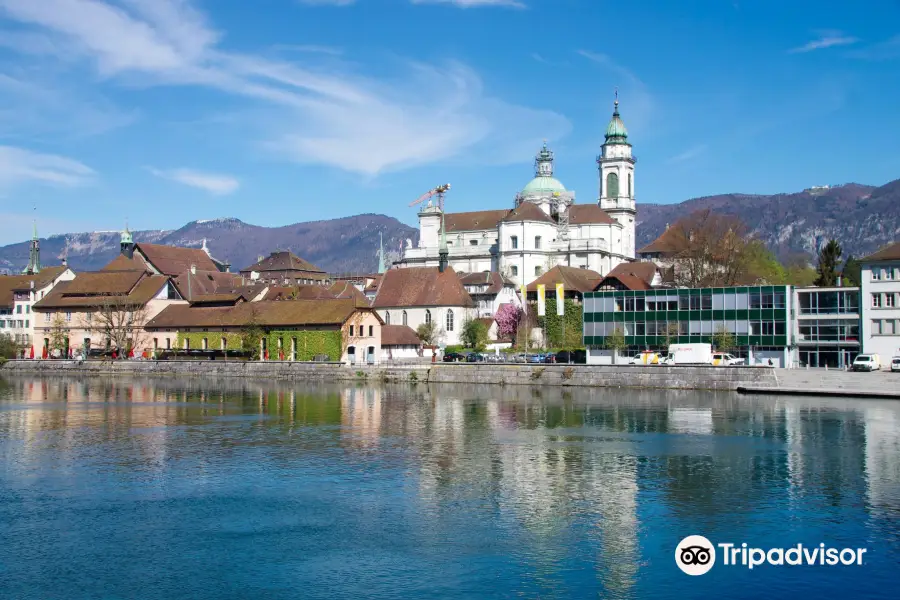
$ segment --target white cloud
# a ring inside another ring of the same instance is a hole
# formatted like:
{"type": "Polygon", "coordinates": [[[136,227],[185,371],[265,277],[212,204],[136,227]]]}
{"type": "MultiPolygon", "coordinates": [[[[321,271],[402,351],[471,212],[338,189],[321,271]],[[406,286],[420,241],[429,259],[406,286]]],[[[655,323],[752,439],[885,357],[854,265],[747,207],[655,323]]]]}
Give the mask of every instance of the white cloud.
{"type": "Polygon", "coordinates": [[[36,182],[55,186],[72,187],[83,185],[91,181],[95,173],[92,169],[78,161],[68,158],[51,154],[45,154],[11,146],[0,146],[0,185],[7,185],[25,182],[36,182]]]}
{"type": "Polygon", "coordinates": [[[410,0],[414,4],[451,4],[461,8],[489,7],[490,6],[518,8],[526,8],[525,4],[518,0],[410,0]]]}
{"type": "Polygon", "coordinates": [[[802,46],[789,50],[789,53],[805,53],[820,49],[830,48],[831,47],[851,45],[859,41],[857,37],[848,36],[839,31],[821,31],[818,38],[807,43],[802,46]]]}
{"type": "Polygon", "coordinates": [[[147,168],[153,175],[165,179],[203,190],[215,195],[227,195],[239,190],[240,182],[234,177],[222,174],[208,173],[182,168],[167,170],[161,170],[153,168],[147,168]]]}
{"type": "Polygon", "coordinates": [[[355,3],[357,0],[297,0],[302,4],[316,6],[347,6],[355,3]]]}
{"type": "Polygon", "coordinates": [[[688,161],[698,157],[706,152],[709,147],[705,144],[699,144],[689,148],[686,150],[674,156],[670,157],[667,161],[669,163],[679,163],[688,161]]]}
{"type": "MultiPolygon", "coordinates": [[[[270,119],[258,131],[261,145],[281,157],[298,162],[322,164],[369,176],[465,154],[473,160],[496,155],[497,146],[520,147],[524,157],[530,155],[533,141],[542,137],[553,139],[568,132],[569,121],[555,113],[508,104],[485,94],[476,72],[456,63],[439,66],[404,63],[402,75],[388,82],[362,73],[328,55],[326,63],[316,62],[316,54],[304,56],[305,61],[286,61],[224,51],[219,44],[221,37],[186,0],[93,0],[0,0],[0,13],[32,26],[32,34],[48,36],[52,42],[74,48],[105,77],[132,85],[182,85],[201,86],[244,97],[265,105],[270,119]]],[[[35,48],[21,47],[23,54],[35,48]]]]}

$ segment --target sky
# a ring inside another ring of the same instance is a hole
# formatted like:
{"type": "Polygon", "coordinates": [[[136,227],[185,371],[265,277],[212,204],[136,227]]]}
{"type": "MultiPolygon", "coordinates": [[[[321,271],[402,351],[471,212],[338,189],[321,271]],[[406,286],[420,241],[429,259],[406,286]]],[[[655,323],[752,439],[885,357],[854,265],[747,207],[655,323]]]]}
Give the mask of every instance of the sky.
{"type": "Polygon", "coordinates": [[[90,230],[175,229],[192,220],[231,216],[266,227],[373,212],[416,223],[416,210],[408,204],[436,185],[451,183],[446,209],[460,211],[507,207],[533,175],[533,158],[545,139],[556,155],[555,174],[581,203],[597,201],[597,158],[618,89],[620,110],[636,155],[635,192],[638,203],[669,203],[714,193],[776,193],[850,181],[878,185],[900,177],[900,1],[870,0],[856,7],[830,0],[695,0],[691,2],[599,0],[63,0],[0,0],[0,245],[27,239],[35,217],[41,235],[90,230]]]}

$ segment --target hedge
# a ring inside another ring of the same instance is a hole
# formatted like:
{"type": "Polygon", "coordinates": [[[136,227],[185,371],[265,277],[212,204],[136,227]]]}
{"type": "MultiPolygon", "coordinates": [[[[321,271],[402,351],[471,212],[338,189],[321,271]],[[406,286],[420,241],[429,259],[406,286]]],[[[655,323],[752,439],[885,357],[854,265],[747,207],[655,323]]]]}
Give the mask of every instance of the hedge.
{"type": "MultiPolygon", "coordinates": [[[[269,350],[269,360],[278,360],[278,340],[281,338],[286,361],[290,359],[291,339],[295,337],[297,341],[295,361],[312,361],[316,355],[327,355],[330,361],[340,361],[343,353],[342,335],[339,330],[323,331],[274,330],[264,333],[263,336],[266,340],[266,346],[269,350]]],[[[228,350],[242,350],[242,333],[230,332],[196,332],[188,333],[178,332],[176,342],[177,350],[183,349],[185,338],[189,341],[191,349],[201,349],[203,337],[208,340],[208,349],[217,350],[221,348],[220,338],[225,337],[228,350]]]]}
{"type": "MultiPolygon", "coordinates": [[[[538,318],[538,327],[546,328],[546,335],[545,346],[559,348],[583,348],[583,306],[570,299],[564,299],[564,316],[556,315],[556,295],[547,295],[546,300],[546,316],[538,318]],[[563,336],[563,324],[565,320],[565,340],[563,336]]],[[[529,307],[536,315],[537,304],[533,303],[529,307]]]]}
{"type": "Polygon", "coordinates": [[[237,333],[213,332],[194,332],[190,333],[178,332],[176,339],[176,347],[172,350],[179,351],[184,349],[184,341],[186,338],[189,342],[190,349],[203,349],[202,341],[205,337],[208,341],[208,349],[213,350],[217,350],[221,349],[221,337],[226,338],[226,342],[227,350],[231,350],[238,351],[242,349],[241,340],[241,334],[237,333]]]}

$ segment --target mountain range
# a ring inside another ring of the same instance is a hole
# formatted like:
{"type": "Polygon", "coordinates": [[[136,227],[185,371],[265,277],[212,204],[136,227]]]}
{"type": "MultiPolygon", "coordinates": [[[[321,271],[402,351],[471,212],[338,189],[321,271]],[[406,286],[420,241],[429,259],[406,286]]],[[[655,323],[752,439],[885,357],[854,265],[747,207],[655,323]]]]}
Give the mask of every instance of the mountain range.
{"type": "MultiPolygon", "coordinates": [[[[834,237],[842,244],[845,256],[864,256],[900,238],[900,179],[879,187],[850,183],[831,187],[811,188],[800,192],[768,195],[726,194],[692,199],[676,204],[638,204],[637,249],[649,243],[682,216],[705,209],[736,216],[782,260],[801,257],[811,262],[822,243],[834,237]]],[[[230,262],[236,271],[257,261],[258,257],[279,249],[289,250],[331,273],[360,273],[373,271],[377,267],[379,239],[383,238],[387,262],[398,258],[401,244],[418,239],[418,231],[392,217],[376,214],[364,214],[338,219],[299,223],[278,227],[257,226],[232,218],[193,221],[176,230],[132,231],[135,241],[200,248],[205,241],[213,257],[230,262]]],[[[45,264],[57,264],[64,254],[75,271],[96,270],[108,263],[119,250],[120,232],[105,231],[56,235],[41,240],[42,259],[45,264]]],[[[0,246],[0,272],[19,272],[28,263],[28,242],[0,246]]]]}

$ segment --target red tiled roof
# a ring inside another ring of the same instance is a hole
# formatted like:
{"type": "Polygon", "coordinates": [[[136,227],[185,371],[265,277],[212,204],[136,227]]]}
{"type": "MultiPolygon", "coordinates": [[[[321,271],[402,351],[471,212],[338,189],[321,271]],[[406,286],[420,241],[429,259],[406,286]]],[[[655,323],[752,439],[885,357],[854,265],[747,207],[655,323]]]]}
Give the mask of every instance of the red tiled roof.
{"type": "Polygon", "coordinates": [[[140,254],[134,253],[131,259],[120,253],[109,263],[100,270],[103,271],[108,271],[145,270],[152,270],[151,268],[140,254]]]}
{"type": "Polygon", "coordinates": [[[659,254],[668,255],[675,254],[684,250],[684,246],[682,238],[675,227],[667,227],[667,229],[654,241],[637,251],[638,254],[659,254]]]}
{"type": "Polygon", "coordinates": [[[320,285],[305,284],[292,287],[286,287],[274,286],[269,288],[263,298],[264,301],[310,300],[325,299],[334,299],[335,297],[328,289],[320,285]]]}
{"type": "Polygon", "coordinates": [[[59,266],[43,268],[39,273],[32,275],[22,275],[0,276],[0,306],[8,307],[12,307],[14,303],[14,291],[21,291],[31,289],[31,282],[34,281],[34,289],[39,289],[45,287],[65,271],[69,267],[59,266]]]}
{"type": "Polygon", "coordinates": [[[900,242],[897,242],[882,249],[875,253],[860,260],[860,262],[872,262],[887,261],[900,260],[900,242]]]}
{"type": "Polygon", "coordinates": [[[548,293],[554,292],[556,283],[563,283],[565,291],[577,291],[582,293],[594,290],[602,279],[601,275],[595,271],[560,265],[558,265],[543,274],[527,286],[527,292],[536,292],[538,284],[544,284],[548,293]]]}
{"type": "Polygon", "coordinates": [[[191,299],[198,295],[207,295],[236,288],[241,286],[241,276],[237,274],[217,271],[204,271],[198,270],[193,274],[189,269],[177,275],[173,281],[180,294],[186,299],[191,299]]]}
{"type": "Polygon", "coordinates": [[[218,271],[217,266],[202,248],[188,248],[154,244],[138,243],[135,247],[135,255],[142,254],[152,266],[162,274],[174,277],[190,270],[193,265],[198,271],[218,271]]]}
{"type": "Polygon", "coordinates": [[[617,280],[629,290],[646,290],[651,289],[653,280],[659,269],[655,263],[649,262],[626,262],[618,265],[611,270],[597,286],[602,287],[611,280],[617,280]]]}
{"type": "Polygon", "coordinates": [[[366,305],[370,304],[368,298],[357,288],[349,281],[337,281],[329,288],[329,292],[336,298],[350,299],[354,299],[359,303],[366,305]]]}
{"type": "Polygon", "coordinates": [[[289,251],[276,251],[254,264],[241,269],[241,273],[256,272],[262,273],[271,272],[287,273],[296,271],[300,271],[312,274],[326,275],[326,272],[289,251]]]}
{"type": "Polygon", "coordinates": [[[449,267],[442,273],[435,267],[411,267],[388,270],[384,275],[379,290],[371,306],[380,308],[426,306],[463,306],[468,307],[474,305],[471,298],[462,285],[455,271],[449,267]]]}
{"type": "Polygon", "coordinates": [[[505,280],[501,274],[497,272],[487,271],[482,272],[459,274],[459,279],[464,286],[489,285],[488,289],[483,292],[472,292],[483,294],[497,294],[502,290],[505,284],[513,284],[509,280],[505,280]]]}
{"type": "Polygon", "coordinates": [[[127,305],[142,306],[155,297],[171,279],[163,275],[150,275],[143,271],[101,271],[81,273],[72,281],[61,283],[54,288],[52,292],[33,306],[35,310],[76,307],[87,308],[100,306],[111,301],[127,305]]]}
{"type": "Polygon", "coordinates": [[[501,220],[505,222],[528,221],[533,221],[555,223],[551,217],[535,204],[531,202],[522,202],[516,209],[509,211],[508,215],[501,220]]]}
{"type": "Polygon", "coordinates": [[[342,325],[350,316],[359,311],[371,311],[366,307],[359,307],[351,300],[332,299],[326,300],[266,301],[241,303],[234,306],[218,307],[192,307],[188,305],[170,305],[146,325],[147,328],[226,327],[242,327],[254,323],[262,327],[288,327],[301,326],[342,325]]]}
{"type": "Polygon", "coordinates": [[[588,224],[613,224],[617,222],[596,204],[573,204],[569,210],[569,221],[571,225],[588,224]]]}
{"type": "Polygon", "coordinates": [[[413,329],[405,325],[383,325],[381,328],[381,343],[382,347],[389,346],[408,345],[420,346],[422,343],[413,329]]]}
{"type": "Polygon", "coordinates": [[[496,229],[500,221],[511,212],[507,209],[479,211],[456,213],[446,213],[444,218],[446,226],[448,232],[467,231],[491,229],[496,229]]]}

